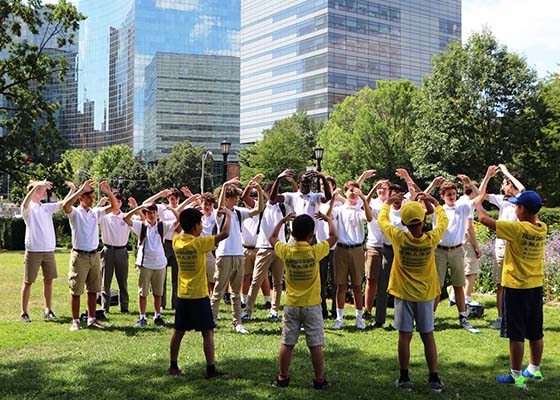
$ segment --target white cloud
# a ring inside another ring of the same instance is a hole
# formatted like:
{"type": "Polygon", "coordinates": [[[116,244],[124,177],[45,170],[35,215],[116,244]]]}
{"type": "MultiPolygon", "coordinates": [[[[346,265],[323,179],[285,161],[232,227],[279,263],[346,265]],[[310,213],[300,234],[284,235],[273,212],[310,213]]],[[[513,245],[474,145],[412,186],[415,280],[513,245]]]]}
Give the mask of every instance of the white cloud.
{"type": "Polygon", "coordinates": [[[199,7],[198,0],[156,0],[156,8],[171,9],[179,10],[184,11],[196,11],[199,7]]]}
{"type": "Polygon", "coordinates": [[[191,34],[191,38],[206,37],[209,35],[213,27],[219,26],[221,25],[219,17],[213,16],[201,16],[197,18],[198,21],[193,28],[191,34]]]}
{"type": "Polygon", "coordinates": [[[479,31],[484,27],[488,27],[500,42],[506,45],[510,50],[526,56],[528,64],[536,68],[540,75],[544,76],[547,71],[559,71],[560,55],[560,25],[559,21],[560,9],[560,0],[533,0],[529,2],[525,0],[462,0],[462,33],[464,42],[473,32],[479,31]]]}

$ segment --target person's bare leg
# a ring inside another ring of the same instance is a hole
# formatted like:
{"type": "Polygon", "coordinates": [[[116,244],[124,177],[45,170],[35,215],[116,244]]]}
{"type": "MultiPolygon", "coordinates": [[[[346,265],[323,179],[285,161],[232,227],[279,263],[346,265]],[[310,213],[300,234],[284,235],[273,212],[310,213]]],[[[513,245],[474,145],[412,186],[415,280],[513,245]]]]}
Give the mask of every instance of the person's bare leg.
{"type": "Polygon", "coordinates": [[[28,306],[30,297],[31,283],[26,283],[25,281],[22,285],[21,292],[21,313],[24,314],[28,314],[28,306]]]}
{"type": "Polygon", "coordinates": [[[428,367],[430,373],[434,373],[437,372],[437,349],[434,336],[433,331],[428,333],[421,333],[420,335],[424,344],[424,349],[425,357],[428,367]]]}
{"type": "Polygon", "coordinates": [[[315,346],[309,348],[311,355],[312,363],[314,371],[315,377],[317,379],[320,381],[324,378],[324,363],[323,346],[315,346]]]}
{"type": "Polygon", "coordinates": [[[283,377],[289,377],[289,369],[291,361],[294,346],[289,346],[281,343],[279,354],[279,361],[280,375],[283,377]]]}

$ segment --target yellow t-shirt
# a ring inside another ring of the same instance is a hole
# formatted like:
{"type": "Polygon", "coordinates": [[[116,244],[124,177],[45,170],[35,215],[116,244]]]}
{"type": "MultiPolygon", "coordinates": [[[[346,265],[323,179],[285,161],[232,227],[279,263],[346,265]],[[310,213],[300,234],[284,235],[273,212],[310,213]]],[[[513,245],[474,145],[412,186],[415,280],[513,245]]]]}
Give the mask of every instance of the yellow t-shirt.
{"type": "Polygon", "coordinates": [[[299,241],[289,245],[278,241],[274,247],[276,255],[285,262],[286,273],[285,277],[286,285],[286,295],[285,304],[288,306],[313,306],[321,303],[319,265],[319,261],[329,254],[329,245],[327,241],[324,241],[312,246],[308,242],[299,241]]]}
{"type": "Polygon", "coordinates": [[[409,301],[418,302],[431,301],[441,293],[435,260],[434,251],[447,229],[448,221],[445,211],[440,205],[435,208],[437,223],[436,227],[431,231],[423,234],[420,238],[414,238],[410,232],[405,232],[391,224],[389,217],[390,207],[385,204],[381,209],[378,219],[378,224],[387,238],[391,241],[394,252],[394,257],[388,285],[388,292],[398,298],[409,301]]]}
{"type": "Polygon", "coordinates": [[[178,280],[177,297],[184,299],[197,299],[209,296],[206,272],[206,253],[215,248],[215,236],[197,237],[190,234],[182,234],[174,236],[173,241],[173,247],[176,257],[178,265],[178,280]]]}
{"type": "Polygon", "coordinates": [[[538,226],[526,221],[517,222],[498,220],[496,223],[496,234],[498,238],[507,240],[504,256],[504,259],[501,283],[503,287],[526,289],[543,286],[544,282],[543,259],[546,240],[547,226],[541,221],[538,226]]]}

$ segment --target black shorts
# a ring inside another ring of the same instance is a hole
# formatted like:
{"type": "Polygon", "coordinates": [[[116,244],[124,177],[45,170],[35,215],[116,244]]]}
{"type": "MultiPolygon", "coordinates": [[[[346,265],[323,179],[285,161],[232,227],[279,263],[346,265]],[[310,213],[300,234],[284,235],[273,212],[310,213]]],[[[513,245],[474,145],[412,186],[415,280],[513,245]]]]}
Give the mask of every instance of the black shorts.
{"type": "Polygon", "coordinates": [[[513,341],[536,340],[543,338],[543,287],[539,287],[528,289],[516,289],[504,287],[502,305],[503,317],[501,327],[501,337],[506,337],[513,341]]]}
{"type": "Polygon", "coordinates": [[[197,299],[187,299],[177,298],[174,329],[182,331],[188,331],[192,330],[199,331],[205,331],[214,329],[215,325],[212,312],[209,297],[197,299]]]}

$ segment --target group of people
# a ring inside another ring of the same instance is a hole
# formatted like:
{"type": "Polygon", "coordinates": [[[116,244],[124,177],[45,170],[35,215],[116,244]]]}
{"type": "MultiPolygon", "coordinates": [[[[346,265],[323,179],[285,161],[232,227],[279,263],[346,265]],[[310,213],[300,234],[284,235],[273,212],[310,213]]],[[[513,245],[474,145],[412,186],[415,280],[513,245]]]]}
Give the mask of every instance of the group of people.
{"type": "Polygon", "coordinates": [[[111,281],[116,274],[121,312],[129,313],[127,244],[131,230],[137,237],[138,304],[140,316],[134,327],[141,328],[149,324],[146,315],[148,294],[152,292],[155,325],[165,325],[160,311],[165,305],[167,266],[171,267],[171,306],[175,311],[175,322],[171,342],[169,375],[181,374],[177,361],[184,332],[192,329],[202,333],[207,364],[206,378],[221,377],[214,360],[214,330],[221,300],[230,292],[234,332],[248,334],[243,323],[252,319],[258,294],[262,289],[271,321],[279,319],[282,294],[285,284],[279,373],[274,383],[278,387],[288,386],[291,356],[301,331],[305,332],[314,370],[313,385],[317,390],[329,387],[323,371],[324,320],[331,315],[335,318],[332,330],[344,329],[346,294],[350,286],[354,303],[356,329],[364,330],[368,320],[374,320],[372,329],[384,327],[389,294],[394,296],[394,327],[399,332],[398,347],[400,374],[396,386],[411,391],[413,387],[409,374],[409,348],[414,328],[422,335],[429,372],[428,386],[438,393],[445,387],[438,374],[434,318],[447,273],[450,278],[460,326],[475,334],[480,332],[469,324],[466,311],[478,270],[479,248],[473,226],[474,209],[480,222],[497,232],[494,280],[497,284],[498,318],[491,326],[510,339],[510,371],[496,380],[523,388],[527,379],[541,381],[540,363],[543,347],[542,288],[544,280],[542,262],[547,227],[537,217],[543,201],[536,192],[526,190],[516,175],[502,165],[489,167],[480,187],[466,175],[458,175],[464,194],[459,198],[457,185],[438,176],[422,191],[404,168],[395,173],[407,187],[378,179],[366,196],[361,189],[363,183],[377,174],[374,170],[365,171],[356,181],[348,181],[339,189],[334,178],[316,171],[296,172],[287,168],[271,183],[261,187],[262,173],[252,178],[242,191],[238,177],[224,182],[217,197],[210,193],[194,194],[187,188],[162,190],[139,205],[129,197],[130,212],[122,212],[122,194],[113,192],[105,181],[99,183],[99,190],[107,196],[94,208],[94,180],[87,180],[78,188],[70,184],[70,191],[62,202],[42,203],[52,185],[47,181],[31,182],[21,208],[26,224],[24,275],[21,298],[23,322],[31,322],[28,309],[30,287],[43,267],[45,319],[57,319],[51,307],[52,281],[57,276],[54,249],[56,245],[52,214],[63,208],[70,221],[72,244],[68,280],[71,295],[72,331],[80,330],[80,298],[86,287],[88,328],[104,328],[96,318],[96,299],[100,292],[102,309],[108,311],[111,304],[111,281]],[[486,194],[488,183],[501,170],[503,195],[486,194]],[[491,219],[481,206],[486,199],[500,208],[498,220],[491,219]],[[524,340],[530,340],[530,365],[522,371],[524,340]],[[443,205],[429,194],[438,186],[443,205]],[[425,229],[426,215],[432,215],[432,230],[425,229]],[[293,190],[279,193],[284,179],[293,190]],[[167,198],[168,204],[157,204],[160,198],[167,198]],[[99,225],[103,247],[99,252],[99,225]],[[327,297],[333,298],[330,312],[327,304],[327,297]],[[315,181],[321,190],[312,192],[315,181]]]}

